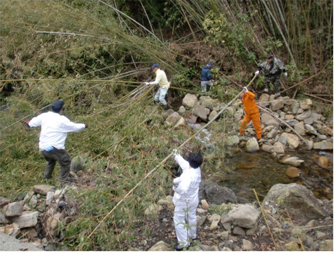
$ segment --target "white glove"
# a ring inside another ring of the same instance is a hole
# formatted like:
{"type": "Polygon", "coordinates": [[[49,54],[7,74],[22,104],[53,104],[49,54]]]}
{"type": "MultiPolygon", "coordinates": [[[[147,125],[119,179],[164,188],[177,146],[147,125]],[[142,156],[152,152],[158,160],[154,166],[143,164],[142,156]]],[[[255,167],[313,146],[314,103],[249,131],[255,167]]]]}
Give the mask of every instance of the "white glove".
{"type": "Polygon", "coordinates": [[[259,74],[260,73],[258,69],[255,73],[256,76],[259,75],[259,74]]]}
{"type": "Polygon", "coordinates": [[[146,87],[147,86],[150,86],[150,82],[145,82],[146,87]]]}
{"type": "Polygon", "coordinates": [[[177,149],[173,149],[172,153],[174,156],[179,155],[179,153],[177,149]]]}
{"type": "Polygon", "coordinates": [[[248,92],[248,88],[247,87],[243,87],[243,89],[246,91],[244,92],[248,92]]]}
{"type": "Polygon", "coordinates": [[[286,72],[284,72],[284,76],[287,77],[288,77],[288,73],[286,72]]]}

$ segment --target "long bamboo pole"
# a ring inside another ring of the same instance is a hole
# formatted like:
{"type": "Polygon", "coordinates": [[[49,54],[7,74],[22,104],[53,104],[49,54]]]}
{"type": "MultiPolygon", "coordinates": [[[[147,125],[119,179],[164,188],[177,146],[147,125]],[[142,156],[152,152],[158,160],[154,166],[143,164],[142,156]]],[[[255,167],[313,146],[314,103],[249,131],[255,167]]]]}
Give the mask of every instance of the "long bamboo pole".
{"type": "MultiPolygon", "coordinates": [[[[154,172],[172,156],[172,153],[171,153],[165,158],[155,167],[147,174],[146,174],[144,178],[139,181],[121,200],[121,201],[117,203],[115,207],[103,218],[89,235],[88,238],[89,238],[94,234],[97,229],[113,212],[130,194],[147,178],[154,172]]],[[[181,148],[192,139],[196,136],[204,129],[217,119],[226,109],[229,106],[244,92],[242,91],[237,95],[226,105],[224,107],[216,116],[205,125],[202,127],[194,134],[179,146],[179,150],[181,148]]],[[[246,87],[249,87],[252,83],[256,77],[256,75],[255,75],[246,87]]]]}

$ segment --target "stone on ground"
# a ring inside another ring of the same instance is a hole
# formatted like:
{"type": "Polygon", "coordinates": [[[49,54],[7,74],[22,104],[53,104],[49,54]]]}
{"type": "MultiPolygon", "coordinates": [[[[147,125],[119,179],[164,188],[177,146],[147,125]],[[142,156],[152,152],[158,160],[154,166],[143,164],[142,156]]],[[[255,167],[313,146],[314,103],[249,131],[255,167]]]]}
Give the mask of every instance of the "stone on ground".
{"type": "Polygon", "coordinates": [[[249,139],[246,144],[246,151],[249,152],[255,152],[259,150],[259,145],[255,137],[253,137],[249,139]]]}
{"type": "Polygon", "coordinates": [[[272,201],[276,203],[278,212],[285,212],[285,209],[289,210],[290,216],[296,219],[313,219],[326,217],[327,213],[321,205],[319,200],[314,197],[312,191],[308,190],[305,186],[294,183],[290,184],[277,184],[271,187],[267,195],[263,201],[263,203],[272,201]]]}
{"type": "Polygon", "coordinates": [[[163,241],[160,241],[158,242],[149,249],[147,250],[150,251],[173,251],[173,250],[168,244],[163,241]]]}
{"type": "Polygon", "coordinates": [[[51,191],[55,191],[55,187],[51,185],[36,185],[33,187],[33,191],[36,193],[42,194],[43,195],[47,195],[47,193],[51,191]]]}
{"type": "Polygon", "coordinates": [[[25,211],[27,212],[23,212],[20,216],[12,218],[12,222],[16,223],[21,228],[25,228],[34,227],[37,225],[39,213],[38,211],[25,211]]]}
{"type": "Polygon", "coordinates": [[[196,96],[192,94],[185,94],[187,95],[183,98],[182,103],[183,105],[187,107],[192,108],[198,103],[198,100],[196,96]]]}

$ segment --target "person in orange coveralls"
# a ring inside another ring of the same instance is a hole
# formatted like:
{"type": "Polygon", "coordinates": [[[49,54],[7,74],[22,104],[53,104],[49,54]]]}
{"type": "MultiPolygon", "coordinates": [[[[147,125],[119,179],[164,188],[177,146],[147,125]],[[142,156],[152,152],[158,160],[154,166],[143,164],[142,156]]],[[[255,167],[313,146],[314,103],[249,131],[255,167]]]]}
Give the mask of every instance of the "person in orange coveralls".
{"type": "Polygon", "coordinates": [[[247,87],[244,87],[245,92],[241,95],[242,97],[242,102],[244,106],[245,115],[241,123],[240,128],[240,135],[244,135],[246,127],[249,122],[252,121],[257,135],[257,140],[261,139],[262,135],[262,130],[261,126],[259,110],[257,106],[254,97],[255,99],[255,94],[247,89],[247,87]]]}

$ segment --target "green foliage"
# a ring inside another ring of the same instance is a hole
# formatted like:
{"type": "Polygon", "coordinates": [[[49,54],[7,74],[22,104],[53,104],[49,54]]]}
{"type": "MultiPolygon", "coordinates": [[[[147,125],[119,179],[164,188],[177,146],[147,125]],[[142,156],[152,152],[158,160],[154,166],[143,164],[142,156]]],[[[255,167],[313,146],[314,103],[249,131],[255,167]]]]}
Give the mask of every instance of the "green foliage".
{"type": "Polygon", "coordinates": [[[249,36],[249,31],[245,25],[245,24],[249,22],[253,14],[249,15],[238,13],[237,16],[239,22],[235,23],[231,23],[223,13],[218,15],[213,11],[209,11],[205,16],[203,24],[203,28],[208,34],[203,40],[211,44],[227,47],[229,51],[233,56],[237,56],[242,58],[246,60],[250,63],[254,62],[255,58],[254,52],[247,51],[244,45],[250,41],[254,40],[249,36]]]}

